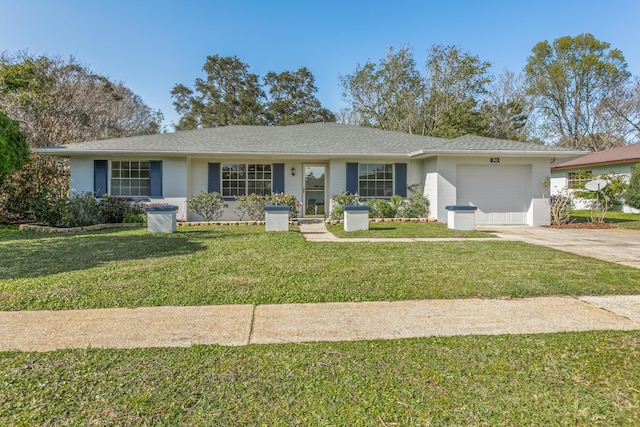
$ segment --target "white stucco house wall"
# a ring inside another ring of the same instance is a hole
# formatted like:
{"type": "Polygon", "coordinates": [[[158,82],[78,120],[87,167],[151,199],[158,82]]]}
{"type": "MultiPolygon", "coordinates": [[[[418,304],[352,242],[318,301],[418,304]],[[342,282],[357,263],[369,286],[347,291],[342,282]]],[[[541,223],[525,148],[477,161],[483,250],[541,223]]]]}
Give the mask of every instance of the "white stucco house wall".
{"type": "MultiPolygon", "coordinates": [[[[630,177],[632,168],[640,162],[640,142],[604,151],[591,153],[575,158],[559,159],[552,164],[550,179],[551,194],[555,195],[563,191],[571,192],[578,187],[583,187],[585,182],[603,175],[616,176],[627,182],[630,177]]],[[[589,209],[592,201],[576,198],[574,202],[577,209],[589,209]]],[[[640,213],[640,210],[622,204],[619,208],[624,212],[635,213],[640,213]]]]}
{"type": "Polygon", "coordinates": [[[447,205],[472,205],[477,207],[476,224],[518,224],[536,226],[549,224],[548,194],[544,194],[541,183],[549,177],[551,160],[576,156],[576,151],[535,144],[479,137],[469,135],[450,140],[334,123],[316,123],[290,126],[231,126],[85,142],[38,149],[39,154],[69,157],[71,164],[71,193],[93,192],[97,196],[104,194],[132,197],[149,197],[155,202],[178,205],[178,220],[195,221],[202,219],[187,209],[187,198],[200,192],[220,192],[230,203],[221,220],[238,220],[233,200],[233,196],[262,192],[291,193],[303,202],[300,217],[323,217],[329,214],[331,196],[346,191],[368,197],[408,196],[407,187],[416,183],[431,202],[431,216],[442,222],[447,222],[447,205]]]}

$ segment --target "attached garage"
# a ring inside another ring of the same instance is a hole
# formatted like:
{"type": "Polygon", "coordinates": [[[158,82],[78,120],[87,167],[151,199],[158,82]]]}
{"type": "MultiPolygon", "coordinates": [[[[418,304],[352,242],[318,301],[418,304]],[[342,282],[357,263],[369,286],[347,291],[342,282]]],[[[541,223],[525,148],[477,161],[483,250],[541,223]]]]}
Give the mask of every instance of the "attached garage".
{"type": "Polygon", "coordinates": [[[458,165],[456,172],[456,205],[472,205],[477,207],[476,216],[476,225],[512,225],[527,224],[527,215],[532,202],[531,185],[532,170],[531,165],[458,165]]]}

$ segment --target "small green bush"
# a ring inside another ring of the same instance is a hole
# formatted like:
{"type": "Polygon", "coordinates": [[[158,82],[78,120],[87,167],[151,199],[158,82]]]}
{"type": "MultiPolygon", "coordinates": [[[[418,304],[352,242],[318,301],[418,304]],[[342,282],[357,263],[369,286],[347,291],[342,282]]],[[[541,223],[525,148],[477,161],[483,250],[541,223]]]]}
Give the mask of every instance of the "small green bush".
{"type": "MultiPolygon", "coordinates": [[[[392,196],[389,200],[372,198],[365,201],[364,204],[370,207],[369,216],[372,218],[424,218],[428,217],[430,209],[430,203],[427,197],[422,194],[419,190],[419,186],[414,184],[407,188],[413,193],[411,197],[407,198],[397,195],[392,196]]],[[[362,203],[359,196],[344,192],[339,194],[334,195],[332,199],[333,205],[333,209],[330,214],[331,219],[338,220],[343,218],[343,207],[349,205],[357,205],[362,203]]]]}
{"type": "Polygon", "coordinates": [[[67,213],[68,198],[63,194],[61,190],[57,188],[43,187],[33,200],[32,209],[32,215],[34,220],[45,225],[57,227],[65,225],[65,220],[67,213]]]}
{"type": "Polygon", "coordinates": [[[268,203],[264,196],[253,193],[252,194],[243,196],[236,196],[235,200],[237,203],[237,207],[235,211],[241,221],[244,219],[245,215],[248,215],[249,220],[258,221],[264,220],[264,206],[268,203]]]}
{"type": "Polygon", "coordinates": [[[131,206],[129,211],[125,215],[123,219],[123,223],[147,223],[147,216],[145,210],[145,204],[140,201],[135,201],[131,206]]]}
{"type": "Polygon", "coordinates": [[[257,221],[263,221],[265,218],[264,207],[268,205],[281,205],[290,207],[289,216],[290,219],[297,219],[301,204],[293,194],[279,193],[268,195],[259,195],[254,193],[244,196],[236,196],[234,200],[238,203],[235,211],[241,221],[246,215],[250,220],[257,221]]]}
{"type": "Polygon", "coordinates": [[[302,205],[293,194],[277,193],[271,196],[272,204],[286,206],[290,206],[289,217],[292,221],[293,220],[297,219],[299,210],[302,205]]]}
{"type": "Polygon", "coordinates": [[[223,210],[229,206],[218,192],[204,193],[206,192],[200,192],[200,193],[192,197],[187,200],[187,207],[206,221],[215,221],[222,216],[223,210]]]}
{"type": "Polygon", "coordinates": [[[426,196],[420,191],[419,186],[414,184],[407,188],[412,192],[412,196],[406,200],[409,203],[404,203],[397,208],[398,216],[406,218],[424,218],[428,217],[430,210],[430,202],[427,196],[426,196]]]}
{"type": "Polygon", "coordinates": [[[100,217],[100,221],[104,223],[122,223],[125,217],[131,208],[130,203],[127,199],[119,197],[103,195],[99,203],[101,212],[100,217]]]}
{"type": "Polygon", "coordinates": [[[396,215],[396,204],[393,203],[384,199],[369,199],[365,201],[365,205],[370,206],[369,215],[370,218],[394,218],[396,215]]]}
{"type": "Polygon", "coordinates": [[[344,192],[337,194],[332,197],[332,208],[330,218],[334,220],[338,220],[343,219],[344,215],[343,206],[358,205],[360,204],[360,198],[358,194],[352,194],[345,191],[344,192]]]}
{"type": "Polygon", "coordinates": [[[67,204],[67,210],[64,223],[70,227],[78,227],[92,225],[96,224],[100,222],[101,214],[100,206],[94,197],[92,193],[88,192],[87,193],[77,194],[69,198],[67,204]]]}

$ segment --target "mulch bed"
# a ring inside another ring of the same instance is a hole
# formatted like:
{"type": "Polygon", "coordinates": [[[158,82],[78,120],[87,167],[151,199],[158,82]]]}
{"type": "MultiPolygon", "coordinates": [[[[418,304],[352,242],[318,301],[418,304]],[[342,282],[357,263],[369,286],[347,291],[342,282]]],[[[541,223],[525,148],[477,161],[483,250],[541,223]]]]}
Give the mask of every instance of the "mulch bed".
{"type": "Polygon", "coordinates": [[[613,225],[605,223],[592,223],[589,222],[585,223],[573,223],[558,225],[553,225],[547,226],[548,228],[565,229],[608,229],[615,228],[613,225]]]}

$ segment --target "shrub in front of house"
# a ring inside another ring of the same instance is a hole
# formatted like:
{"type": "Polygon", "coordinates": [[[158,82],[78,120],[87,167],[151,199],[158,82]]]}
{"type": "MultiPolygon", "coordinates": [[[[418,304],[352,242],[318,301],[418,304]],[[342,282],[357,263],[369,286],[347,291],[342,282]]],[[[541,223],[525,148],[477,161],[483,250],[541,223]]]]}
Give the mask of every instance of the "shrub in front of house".
{"type": "Polygon", "coordinates": [[[129,211],[125,215],[123,219],[123,223],[147,223],[147,216],[145,210],[146,203],[139,201],[135,201],[131,206],[129,211]]]}
{"type": "Polygon", "coordinates": [[[429,214],[430,203],[427,197],[421,193],[416,185],[412,185],[407,188],[413,193],[411,197],[407,198],[395,195],[388,199],[371,198],[362,202],[360,196],[344,192],[337,194],[332,197],[332,209],[330,217],[333,221],[343,219],[344,213],[344,206],[365,204],[370,207],[369,214],[370,218],[426,218],[429,214]]]}
{"type": "Polygon", "coordinates": [[[369,214],[369,218],[392,218],[396,217],[398,200],[395,200],[394,202],[383,199],[367,199],[364,204],[370,207],[369,214]]]}
{"type": "Polygon", "coordinates": [[[63,194],[61,189],[57,188],[42,187],[40,191],[34,196],[31,208],[31,215],[35,221],[45,225],[56,227],[66,225],[65,221],[67,214],[68,197],[63,194]]]}
{"type": "Polygon", "coordinates": [[[264,206],[268,204],[268,201],[265,196],[259,195],[252,193],[252,194],[241,196],[236,196],[234,200],[238,203],[235,211],[240,221],[244,220],[245,215],[252,221],[263,221],[265,217],[264,214],[264,206]]]}
{"type": "Polygon", "coordinates": [[[293,220],[297,218],[301,204],[293,194],[277,193],[270,195],[260,195],[254,193],[243,196],[236,196],[234,200],[238,203],[235,211],[240,221],[244,220],[246,215],[250,221],[264,221],[265,218],[264,207],[268,205],[273,205],[290,206],[289,218],[293,220]]]}
{"type": "Polygon", "coordinates": [[[187,200],[187,207],[206,221],[217,221],[222,216],[224,209],[228,207],[228,205],[223,198],[218,192],[204,193],[206,192],[200,192],[200,193],[192,197],[187,200]]]}
{"type": "Polygon", "coordinates": [[[269,204],[285,206],[290,206],[289,215],[289,220],[295,220],[298,216],[298,212],[302,205],[293,194],[277,193],[272,195],[270,201],[273,203],[266,203],[269,204]]]}
{"type": "MultiPolygon", "coordinates": [[[[0,219],[5,218],[11,221],[24,220],[35,220],[35,209],[47,208],[42,205],[43,197],[48,197],[40,193],[44,192],[48,193],[52,190],[64,195],[68,193],[69,183],[68,160],[43,156],[32,153],[31,160],[20,169],[7,177],[0,186],[0,219]]],[[[37,214],[42,215],[42,209],[37,214]]]]}
{"type": "Polygon", "coordinates": [[[352,194],[348,192],[344,191],[342,193],[338,193],[332,197],[332,206],[331,210],[330,219],[335,220],[339,220],[343,219],[344,215],[344,206],[360,205],[361,203],[360,198],[358,194],[352,194]]]}
{"type": "Polygon", "coordinates": [[[99,223],[102,215],[101,209],[99,204],[91,192],[85,192],[87,193],[78,194],[68,198],[65,224],[69,227],[78,227],[92,225],[99,223]]]}
{"type": "Polygon", "coordinates": [[[100,215],[100,221],[104,223],[122,223],[126,215],[131,209],[131,205],[130,201],[124,198],[104,195],[99,202],[101,214],[100,215]]]}
{"type": "Polygon", "coordinates": [[[414,191],[413,195],[409,198],[404,200],[396,209],[396,216],[402,218],[427,218],[430,211],[430,202],[428,198],[419,191],[414,191]]]}
{"type": "Polygon", "coordinates": [[[59,227],[82,227],[101,223],[146,222],[146,216],[144,212],[144,204],[140,202],[132,203],[124,198],[103,196],[99,201],[89,192],[67,196],[61,193],[60,189],[44,187],[35,197],[32,208],[32,217],[35,222],[48,226],[59,227]]]}

